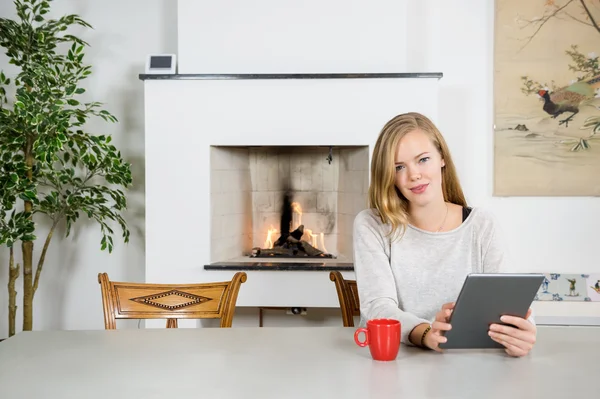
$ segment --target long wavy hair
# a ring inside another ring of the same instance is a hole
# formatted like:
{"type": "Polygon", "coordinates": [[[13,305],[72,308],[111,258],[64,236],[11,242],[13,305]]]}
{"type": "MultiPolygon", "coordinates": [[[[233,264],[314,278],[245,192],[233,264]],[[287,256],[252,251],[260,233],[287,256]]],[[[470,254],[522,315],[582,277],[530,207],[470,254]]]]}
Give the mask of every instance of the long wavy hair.
{"type": "Polygon", "coordinates": [[[430,119],[419,113],[411,112],[398,115],[386,123],[379,135],[373,151],[371,163],[371,178],[368,193],[369,207],[377,210],[382,223],[391,225],[390,235],[403,235],[408,223],[408,201],[395,185],[395,158],[399,142],[408,133],[418,129],[427,134],[445,162],[445,166],[442,169],[442,189],[444,200],[453,203],[466,207],[467,203],[461,187],[451,155],[445,140],[440,132],[430,119]]]}

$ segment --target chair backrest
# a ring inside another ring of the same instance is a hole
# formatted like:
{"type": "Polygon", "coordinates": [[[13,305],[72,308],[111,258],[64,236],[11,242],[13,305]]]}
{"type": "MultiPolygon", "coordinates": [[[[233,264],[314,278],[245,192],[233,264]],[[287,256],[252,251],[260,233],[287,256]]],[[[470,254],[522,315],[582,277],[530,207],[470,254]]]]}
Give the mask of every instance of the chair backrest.
{"type": "Polygon", "coordinates": [[[343,323],[344,327],[354,327],[354,316],[360,316],[360,305],[356,280],[346,280],[339,271],[332,271],[330,274],[330,280],[334,282],[336,287],[342,315],[343,323]]]}
{"type": "Polygon", "coordinates": [[[107,273],[100,273],[97,278],[101,286],[105,325],[105,329],[116,329],[116,319],[167,319],[167,328],[177,328],[177,319],[220,319],[220,327],[231,327],[238,294],[241,284],[248,280],[245,272],[236,272],[231,281],[191,284],[157,284],[118,282],[110,281],[107,273]]]}

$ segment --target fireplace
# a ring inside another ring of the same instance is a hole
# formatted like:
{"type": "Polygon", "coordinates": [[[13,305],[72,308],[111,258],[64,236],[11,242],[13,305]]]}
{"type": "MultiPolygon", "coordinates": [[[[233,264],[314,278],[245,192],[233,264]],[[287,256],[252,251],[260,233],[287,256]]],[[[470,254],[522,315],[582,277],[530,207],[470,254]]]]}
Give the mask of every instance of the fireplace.
{"type": "Polygon", "coordinates": [[[350,262],[352,258],[352,228],[355,215],[367,206],[369,155],[367,146],[211,146],[210,156],[211,204],[211,262],[258,262],[262,261],[293,262],[350,262]]]}
{"type": "Polygon", "coordinates": [[[357,213],[367,206],[368,168],[374,144],[385,121],[402,112],[415,111],[429,115],[437,123],[439,79],[442,74],[373,74],[336,75],[195,75],[150,77],[145,82],[146,142],[146,282],[170,282],[227,281],[239,270],[248,272],[248,282],[240,289],[237,305],[243,307],[339,307],[339,301],[328,271],[339,270],[349,279],[355,278],[352,252],[352,226],[357,213]],[[278,240],[285,189],[281,178],[289,168],[290,200],[302,206],[301,224],[315,235],[320,250],[322,232],[325,250],[334,258],[287,257],[269,258],[251,257],[253,248],[265,248],[270,227],[279,231],[272,233],[272,241],[278,240]],[[330,145],[333,159],[329,164],[330,145]]]}

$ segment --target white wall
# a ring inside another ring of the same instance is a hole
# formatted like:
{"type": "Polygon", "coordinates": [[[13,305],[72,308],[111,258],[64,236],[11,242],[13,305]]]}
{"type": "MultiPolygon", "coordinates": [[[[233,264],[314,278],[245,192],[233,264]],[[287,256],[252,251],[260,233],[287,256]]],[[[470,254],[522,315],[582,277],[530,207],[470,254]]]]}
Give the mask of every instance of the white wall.
{"type": "Polygon", "coordinates": [[[374,72],[402,71],[405,67],[406,41],[405,36],[407,0],[304,0],[295,2],[274,0],[222,0],[218,1],[196,0],[179,0],[179,35],[178,57],[179,73],[277,73],[374,72]]]}
{"type": "MultiPolygon", "coordinates": [[[[113,142],[121,151],[126,160],[132,163],[133,185],[128,194],[129,209],[125,216],[131,231],[130,243],[126,245],[120,241],[120,230],[116,229],[115,248],[112,254],[100,251],[100,235],[98,227],[83,218],[75,226],[71,237],[62,239],[63,228],[55,235],[47,256],[34,306],[34,329],[104,329],[100,289],[97,279],[98,272],[107,272],[112,279],[121,280],[144,281],[145,211],[144,195],[145,181],[143,83],[138,78],[138,74],[143,73],[146,54],[153,52],[175,52],[177,44],[176,19],[176,2],[169,0],[105,0],[101,2],[73,0],[51,2],[52,15],[59,16],[69,13],[76,13],[93,26],[94,30],[77,29],[73,31],[92,46],[86,50],[86,61],[93,66],[93,73],[84,84],[91,99],[105,103],[105,107],[119,119],[119,124],[106,124],[101,121],[89,125],[89,131],[113,134],[113,142]]],[[[4,249],[0,253],[0,338],[7,336],[7,277],[8,251],[4,249]]],[[[1,1],[0,16],[14,18],[13,1],[1,1]]],[[[0,57],[0,69],[7,69],[7,60],[3,51],[0,57]]],[[[44,239],[47,226],[42,224],[39,228],[40,241],[44,239]]],[[[17,283],[19,291],[18,306],[22,304],[22,280],[17,283]]],[[[137,323],[121,323],[120,327],[137,326],[137,323]]],[[[43,242],[37,242],[35,260],[43,242]]],[[[20,247],[17,252],[20,260],[20,247]]],[[[20,316],[17,326],[21,325],[20,316]]]]}

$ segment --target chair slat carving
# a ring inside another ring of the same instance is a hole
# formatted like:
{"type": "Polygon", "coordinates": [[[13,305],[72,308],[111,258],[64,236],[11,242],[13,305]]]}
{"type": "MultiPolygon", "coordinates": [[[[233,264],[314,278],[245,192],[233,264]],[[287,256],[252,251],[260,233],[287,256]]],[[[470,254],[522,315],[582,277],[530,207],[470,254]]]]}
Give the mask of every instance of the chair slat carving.
{"type": "Polygon", "coordinates": [[[100,273],[97,278],[101,287],[104,315],[105,329],[116,329],[116,319],[167,319],[167,328],[177,328],[177,319],[220,319],[220,327],[231,327],[239,290],[242,283],[246,282],[248,276],[243,272],[236,272],[231,281],[191,284],[158,284],[117,282],[111,281],[106,273],[100,273]]]}
{"type": "Polygon", "coordinates": [[[360,305],[356,280],[346,280],[339,271],[332,271],[330,274],[330,280],[334,282],[336,287],[342,315],[343,323],[344,327],[354,327],[354,316],[360,316],[360,305]]]}

